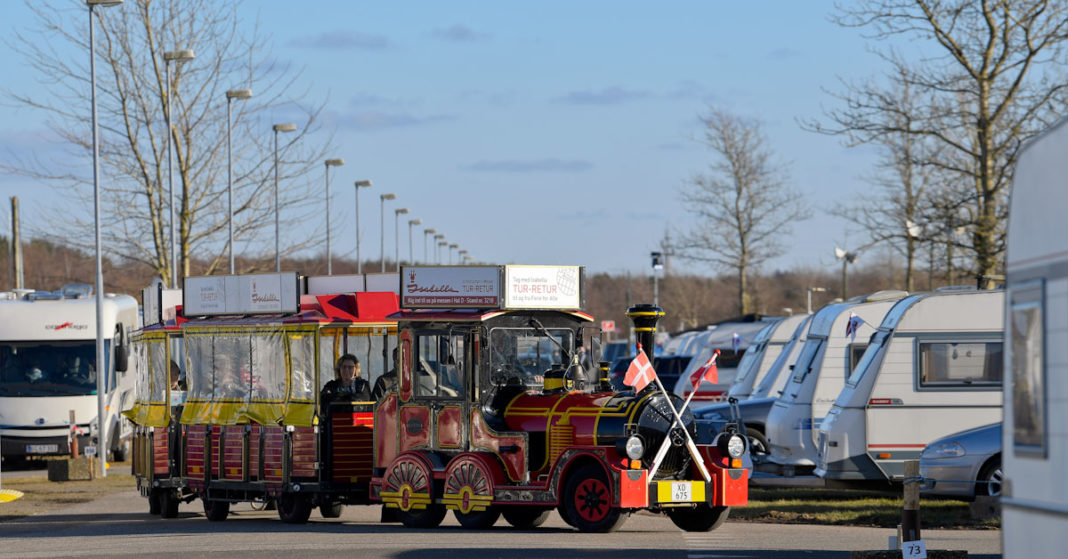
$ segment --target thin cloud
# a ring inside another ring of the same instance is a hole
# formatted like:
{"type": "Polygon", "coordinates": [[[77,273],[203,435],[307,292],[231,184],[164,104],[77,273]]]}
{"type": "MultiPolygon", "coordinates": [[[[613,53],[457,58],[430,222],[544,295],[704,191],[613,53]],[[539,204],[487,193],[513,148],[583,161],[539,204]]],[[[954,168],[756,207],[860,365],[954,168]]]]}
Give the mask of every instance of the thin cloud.
{"type": "Polygon", "coordinates": [[[532,160],[516,160],[480,161],[465,167],[466,170],[480,172],[530,173],[549,172],[582,172],[593,168],[593,164],[584,160],[563,160],[555,158],[532,160]]]}
{"type": "Polygon", "coordinates": [[[647,98],[651,96],[650,92],[633,90],[628,90],[617,86],[613,86],[596,91],[588,90],[571,92],[564,96],[556,99],[557,102],[580,105],[613,105],[647,98]]]}
{"type": "Polygon", "coordinates": [[[483,41],[488,39],[492,36],[487,33],[475,31],[461,24],[455,24],[447,28],[436,28],[431,31],[430,35],[435,38],[446,41],[459,43],[483,41]]]}
{"type": "Polygon", "coordinates": [[[326,32],[313,36],[307,36],[292,39],[287,45],[294,47],[303,48],[349,50],[383,50],[392,46],[386,36],[340,30],[326,32]]]}
{"type": "Polygon", "coordinates": [[[456,119],[451,115],[432,115],[424,116],[407,113],[390,113],[378,111],[368,111],[359,113],[331,116],[327,120],[339,127],[357,130],[378,130],[394,128],[415,127],[429,125],[456,119]]]}

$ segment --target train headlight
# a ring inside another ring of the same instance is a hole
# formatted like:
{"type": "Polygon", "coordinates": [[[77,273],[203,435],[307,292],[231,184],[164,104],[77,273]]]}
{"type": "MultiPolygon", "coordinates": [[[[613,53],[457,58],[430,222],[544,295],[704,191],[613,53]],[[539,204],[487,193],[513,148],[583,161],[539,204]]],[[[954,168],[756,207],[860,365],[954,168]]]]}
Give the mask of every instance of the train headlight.
{"type": "Polygon", "coordinates": [[[734,434],[729,437],[727,444],[727,452],[731,458],[737,458],[741,457],[745,450],[745,441],[740,435],[734,434]]]}
{"type": "Polygon", "coordinates": [[[622,455],[632,460],[638,460],[644,455],[645,447],[643,439],[637,435],[633,435],[617,441],[617,452],[622,455]]]}

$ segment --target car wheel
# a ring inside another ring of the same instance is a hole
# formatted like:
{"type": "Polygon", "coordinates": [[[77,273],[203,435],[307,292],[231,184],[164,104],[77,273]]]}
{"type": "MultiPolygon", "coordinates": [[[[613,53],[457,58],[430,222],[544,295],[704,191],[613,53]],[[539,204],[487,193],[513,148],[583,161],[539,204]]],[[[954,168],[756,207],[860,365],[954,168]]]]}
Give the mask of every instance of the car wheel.
{"type": "Polygon", "coordinates": [[[749,449],[751,456],[755,457],[760,456],[766,456],[768,453],[768,442],[764,434],[756,428],[748,427],[746,429],[746,434],[749,440],[749,449]]]}
{"type": "Polygon", "coordinates": [[[986,463],[980,472],[976,486],[976,495],[983,497],[1000,497],[1002,480],[1003,475],[1000,457],[995,457],[986,463]]]}
{"type": "Polygon", "coordinates": [[[210,521],[215,522],[220,522],[225,520],[228,516],[230,507],[230,503],[227,501],[213,500],[203,499],[203,506],[206,518],[210,521]]]}

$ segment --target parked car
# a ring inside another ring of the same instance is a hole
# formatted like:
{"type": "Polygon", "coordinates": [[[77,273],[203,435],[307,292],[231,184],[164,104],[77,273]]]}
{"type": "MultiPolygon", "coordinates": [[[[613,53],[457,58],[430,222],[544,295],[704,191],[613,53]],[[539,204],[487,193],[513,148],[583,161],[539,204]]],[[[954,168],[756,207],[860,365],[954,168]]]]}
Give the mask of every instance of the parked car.
{"type": "MultiPolygon", "coordinates": [[[[689,363],[692,357],[683,355],[666,355],[654,357],[653,362],[653,367],[665,388],[669,392],[689,363]]],[[[622,384],[627,370],[634,357],[626,357],[617,360],[613,363],[610,369],[609,379],[613,389],[617,391],[624,391],[630,388],[622,384]]]]}
{"type": "Polygon", "coordinates": [[[1002,423],[998,422],[952,434],[932,442],[925,447],[920,457],[920,474],[924,481],[920,491],[925,495],[955,496],[971,500],[977,497],[1000,497],[1003,473],[1001,460],[1002,438],[1002,423]]]}

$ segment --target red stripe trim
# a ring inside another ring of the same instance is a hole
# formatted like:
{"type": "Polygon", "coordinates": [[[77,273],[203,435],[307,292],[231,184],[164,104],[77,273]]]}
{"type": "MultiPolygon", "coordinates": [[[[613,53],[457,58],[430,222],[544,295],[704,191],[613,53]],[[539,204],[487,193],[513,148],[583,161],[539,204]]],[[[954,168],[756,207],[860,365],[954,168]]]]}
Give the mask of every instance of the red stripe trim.
{"type": "Polygon", "coordinates": [[[869,444],[867,448],[924,448],[928,445],[924,444],[869,444]]]}

